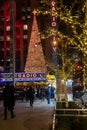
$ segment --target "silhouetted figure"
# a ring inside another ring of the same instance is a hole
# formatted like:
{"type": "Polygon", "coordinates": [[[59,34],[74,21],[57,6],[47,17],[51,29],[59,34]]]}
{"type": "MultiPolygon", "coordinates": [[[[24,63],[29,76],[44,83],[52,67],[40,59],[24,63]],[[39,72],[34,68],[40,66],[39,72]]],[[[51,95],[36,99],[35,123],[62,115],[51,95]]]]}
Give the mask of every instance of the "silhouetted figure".
{"type": "Polygon", "coordinates": [[[33,105],[34,100],[34,96],[35,92],[32,86],[31,85],[27,91],[27,92],[29,99],[31,108],[33,105]]]}
{"type": "Polygon", "coordinates": [[[44,101],[45,97],[45,91],[44,87],[41,87],[40,90],[40,97],[41,101],[44,101]]]}
{"type": "Polygon", "coordinates": [[[22,91],[21,96],[22,103],[24,100],[25,98],[26,100],[26,91],[27,91],[25,87],[22,91]]]}
{"type": "Polygon", "coordinates": [[[6,121],[7,117],[7,111],[9,110],[11,113],[11,118],[14,118],[15,116],[13,112],[14,107],[15,103],[14,90],[14,86],[8,83],[5,85],[5,87],[3,91],[3,98],[4,112],[4,118],[6,121]]]}

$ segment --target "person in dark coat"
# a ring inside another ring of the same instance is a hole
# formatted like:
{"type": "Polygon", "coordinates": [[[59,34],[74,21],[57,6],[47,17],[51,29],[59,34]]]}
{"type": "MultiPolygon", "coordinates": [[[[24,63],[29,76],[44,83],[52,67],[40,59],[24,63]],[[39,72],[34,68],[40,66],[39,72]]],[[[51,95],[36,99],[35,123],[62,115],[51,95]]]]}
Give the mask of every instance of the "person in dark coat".
{"type": "Polygon", "coordinates": [[[29,98],[31,108],[32,106],[33,108],[34,97],[35,91],[31,85],[27,91],[28,96],[29,98]]]}
{"type": "Polygon", "coordinates": [[[14,118],[15,116],[13,111],[15,103],[14,90],[14,86],[8,83],[5,85],[5,87],[3,91],[3,98],[4,112],[4,120],[8,119],[7,118],[7,111],[9,110],[11,113],[11,118],[14,118]]]}

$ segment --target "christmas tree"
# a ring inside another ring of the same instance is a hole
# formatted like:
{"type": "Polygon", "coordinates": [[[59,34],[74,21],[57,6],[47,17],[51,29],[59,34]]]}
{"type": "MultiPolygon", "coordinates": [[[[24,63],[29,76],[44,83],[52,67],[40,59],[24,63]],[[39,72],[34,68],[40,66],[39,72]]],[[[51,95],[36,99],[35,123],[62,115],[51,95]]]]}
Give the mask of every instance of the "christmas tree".
{"type": "Polygon", "coordinates": [[[33,12],[34,16],[33,21],[31,33],[29,46],[28,51],[26,62],[25,67],[25,72],[46,72],[46,69],[44,56],[42,47],[41,42],[40,36],[38,34],[38,27],[36,17],[36,11],[34,10],[33,12]]]}

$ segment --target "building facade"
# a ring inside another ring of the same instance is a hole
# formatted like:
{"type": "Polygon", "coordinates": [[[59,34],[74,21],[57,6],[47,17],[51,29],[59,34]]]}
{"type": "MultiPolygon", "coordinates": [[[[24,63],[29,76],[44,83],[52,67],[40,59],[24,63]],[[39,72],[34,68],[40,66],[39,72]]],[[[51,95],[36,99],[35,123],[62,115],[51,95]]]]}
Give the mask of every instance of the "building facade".
{"type": "MultiPolygon", "coordinates": [[[[31,30],[33,19],[32,13],[33,9],[37,7],[37,3],[38,4],[42,6],[46,9],[46,6],[42,5],[43,4],[39,2],[41,1],[35,0],[14,0],[14,17],[15,15],[14,24],[15,32],[14,32],[15,54],[15,71],[18,72],[23,72],[25,66],[28,49],[29,42],[31,31],[31,30]]],[[[11,72],[12,66],[11,62],[12,58],[11,41],[11,16],[10,12],[11,8],[11,0],[0,0],[0,71],[3,72],[11,72]]],[[[38,21],[40,26],[43,31],[45,30],[45,26],[47,25],[48,27],[50,24],[50,19],[48,15],[44,15],[46,16],[44,17],[40,15],[38,18],[38,21]],[[40,20],[39,18],[40,16],[40,20]]],[[[50,42],[50,38],[47,38],[46,40],[46,44],[45,44],[45,40],[41,41],[42,42],[44,43],[43,46],[43,48],[46,60],[49,60],[50,58],[50,49],[51,45],[50,42]]],[[[63,32],[67,34],[68,30],[67,28],[64,28],[64,24],[60,24],[59,26],[58,24],[58,29],[63,32]]],[[[59,6],[59,2],[61,1],[55,0],[57,1],[57,5],[59,6]]],[[[74,74],[74,75],[76,79],[77,74],[78,73],[74,74]]],[[[64,0],[66,4],[69,1],[65,0],[64,0]]],[[[70,48],[70,52],[71,54],[75,52],[73,51],[72,53],[70,48]]],[[[77,9],[76,7],[75,9],[77,9]]]]}
{"type": "MultiPolygon", "coordinates": [[[[14,8],[13,6],[14,14],[14,42],[15,60],[15,71],[18,72],[22,72],[24,70],[24,66],[26,61],[27,51],[28,47],[29,37],[31,27],[32,19],[31,17],[33,8],[35,7],[35,2],[30,0],[14,0],[14,8]]],[[[12,16],[11,15],[11,1],[9,0],[0,1],[0,71],[3,72],[11,72],[12,70],[12,65],[11,61],[12,56],[11,39],[11,21],[12,16]]]]}

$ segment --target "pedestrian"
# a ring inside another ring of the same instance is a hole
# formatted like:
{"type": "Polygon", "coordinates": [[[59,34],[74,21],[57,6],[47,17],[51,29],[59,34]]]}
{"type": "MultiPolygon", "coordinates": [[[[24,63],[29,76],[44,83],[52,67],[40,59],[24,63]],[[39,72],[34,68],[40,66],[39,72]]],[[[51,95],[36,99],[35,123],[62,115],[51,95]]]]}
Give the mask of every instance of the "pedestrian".
{"type": "Polygon", "coordinates": [[[21,99],[23,103],[24,99],[26,100],[26,89],[25,86],[22,90],[21,95],[21,99]]]}
{"type": "Polygon", "coordinates": [[[29,98],[30,106],[33,107],[34,97],[35,91],[33,87],[31,85],[27,91],[27,94],[29,98]]]}
{"type": "Polygon", "coordinates": [[[45,97],[45,91],[44,87],[41,87],[40,90],[40,97],[41,101],[44,101],[45,97]]]}
{"type": "Polygon", "coordinates": [[[55,88],[51,86],[51,98],[54,99],[55,89],[55,88]]]}
{"type": "Polygon", "coordinates": [[[7,118],[7,111],[9,110],[11,114],[11,118],[14,118],[15,117],[14,112],[13,113],[15,103],[14,90],[14,86],[8,83],[4,86],[6,87],[3,89],[3,98],[4,112],[4,120],[8,119],[7,118]]]}
{"type": "Polygon", "coordinates": [[[55,102],[55,88],[51,86],[51,100],[54,104],[55,102]]]}
{"type": "Polygon", "coordinates": [[[50,104],[51,94],[51,90],[50,86],[48,86],[47,91],[47,100],[48,104],[50,104]]]}

